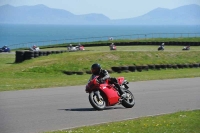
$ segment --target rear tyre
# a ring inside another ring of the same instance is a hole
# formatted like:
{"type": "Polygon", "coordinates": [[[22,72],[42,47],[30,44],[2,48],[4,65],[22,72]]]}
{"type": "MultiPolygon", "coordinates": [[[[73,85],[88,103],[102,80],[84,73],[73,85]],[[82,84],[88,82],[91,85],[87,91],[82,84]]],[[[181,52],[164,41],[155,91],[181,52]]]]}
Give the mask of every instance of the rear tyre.
{"type": "Polygon", "coordinates": [[[125,90],[125,91],[127,94],[127,98],[123,99],[122,101],[122,105],[126,108],[132,108],[135,104],[135,99],[133,95],[129,90],[125,90]]]}
{"type": "Polygon", "coordinates": [[[90,93],[89,94],[89,99],[90,103],[93,107],[94,109],[98,110],[102,110],[106,107],[106,103],[102,96],[100,94],[100,100],[98,100],[97,95],[95,95],[93,91],[90,93]]]}

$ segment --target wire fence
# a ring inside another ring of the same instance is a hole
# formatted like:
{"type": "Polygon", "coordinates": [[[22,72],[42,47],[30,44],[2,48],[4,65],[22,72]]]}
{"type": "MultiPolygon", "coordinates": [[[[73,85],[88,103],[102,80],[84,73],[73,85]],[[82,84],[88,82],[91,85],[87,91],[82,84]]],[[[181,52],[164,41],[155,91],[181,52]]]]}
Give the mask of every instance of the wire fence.
{"type": "Polygon", "coordinates": [[[149,33],[147,34],[138,34],[124,35],[106,36],[96,37],[78,38],[65,39],[57,40],[40,41],[30,42],[22,43],[9,45],[8,47],[12,49],[27,48],[29,48],[33,46],[33,45],[42,46],[52,45],[59,44],[65,44],[67,45],[71,43],[84,43],[100,41],[108,41],[111,37],[115,40],[131,40],[144,39],[148,39],[153,38],[151,39],[158,38],[176,38],[193,37],[200,37],[200,33],[149,33]]]}

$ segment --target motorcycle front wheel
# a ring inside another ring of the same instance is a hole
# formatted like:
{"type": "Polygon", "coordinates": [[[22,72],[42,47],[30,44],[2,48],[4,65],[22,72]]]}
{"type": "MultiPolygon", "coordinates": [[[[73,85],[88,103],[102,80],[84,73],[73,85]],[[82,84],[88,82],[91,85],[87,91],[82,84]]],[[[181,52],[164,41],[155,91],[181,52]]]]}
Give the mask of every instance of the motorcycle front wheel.
{"type": "Polygon", "coordinates": [[[122,100],[122,105],[126,108],[132,108],[135,104],[135,99],[133,95],[129,90],[125,90],[127,97],[126,98],[122,100]]]}
{"type": "Polygon", "coordinates": [[[89,99],[90,103],[93,107],[94,109],[98,110],[102,110],[106,107],[106,103],[102,96],[99,94],[99,99],[97,96],[94,92],[90,92],[92,93],[89,93],[89,99]]]}

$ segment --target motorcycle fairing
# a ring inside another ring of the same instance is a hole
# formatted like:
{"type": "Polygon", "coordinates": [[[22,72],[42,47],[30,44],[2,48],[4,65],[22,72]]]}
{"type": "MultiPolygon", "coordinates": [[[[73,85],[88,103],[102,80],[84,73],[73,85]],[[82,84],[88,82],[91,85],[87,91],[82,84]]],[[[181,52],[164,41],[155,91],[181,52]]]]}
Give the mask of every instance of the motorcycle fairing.
{"type": "Polygon", "coordinates": [[[117,79],[119,84],[121,85],[124,81],[124,77],[118,77],[117,79]]]}
{"type": "Polygon", "coordinates": [[[105,95],[107,97],[108,103],[107,102],[108,106],[116,105],[114,104],[118,103],[115,101],[119,101],[119,98],[118,91],[113,88],[112,86],[105,84],[100,84],[100,87],[99,88],[105,95]]]}

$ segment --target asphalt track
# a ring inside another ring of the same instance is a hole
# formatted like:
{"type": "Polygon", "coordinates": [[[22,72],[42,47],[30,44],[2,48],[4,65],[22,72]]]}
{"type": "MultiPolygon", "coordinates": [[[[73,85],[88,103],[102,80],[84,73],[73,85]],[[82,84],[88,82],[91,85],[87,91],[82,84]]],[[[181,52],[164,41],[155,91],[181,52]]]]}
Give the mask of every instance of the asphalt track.
{"type": "Polygon", "coordinates": [[[146,81],[134,82],[130,83],[130,89],[134,95],[136,100],[136,103],[134,107],[130,109],[123,108],[121,105],[114,106],[107,109],[103,111],[95,111],[89,103],[88,99],[88,95],[84,91],[84,86],[63,87],[55,88],[51,88],[39,89],[16,91],[0,92],[0,133],[35,133],[69,128],[102,123],[137,118],[139,117],[169,113],[185,110],[189,110],[200,109],[200,78],[185,78],[183,79],[161,80],[146,81]]]}

